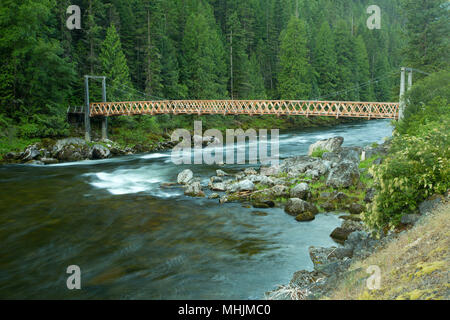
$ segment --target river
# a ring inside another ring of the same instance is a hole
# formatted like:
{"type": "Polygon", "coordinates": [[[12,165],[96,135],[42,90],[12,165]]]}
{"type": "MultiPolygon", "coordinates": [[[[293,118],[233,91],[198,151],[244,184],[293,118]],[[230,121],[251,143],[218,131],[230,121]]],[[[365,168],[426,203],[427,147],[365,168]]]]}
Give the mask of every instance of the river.
{"type": "MultiPolygon", "coordinates": [[[[160,183],[175,181],[178,172],[189,167],[206,182],[219,166],[176,166],[171,161],[169,152],[121,157],[97,161],[87,161],[46,166],[0,165],[0,298],[24,299],[264,299],[264,292],[274,289],[278,285],[288,283],[294,272],[303,269],[311,270],[313,266],[308,254],[308,246],[330,246],[334,244],[328,234],[341,223],[337,213],[319,214],[313,222],[298,223],[281,208],[265,209],[244,208],[240,203],[219,204],[217,200],[184,197],[182,190],[177,188],[161,189],[160,183]],[[69,265],[78,265],[81,270],[81,290],[68,290],[66,286],[67,275],[66,270],[69,265]]],[[[347,124],[326,128],[291,131],[280,134],[280,158],[306,154],[309,145],[318,140],[336,136],[344,136],[344,146],[362,146],[375,142],[381,142],[393,132],[388,119],[347,124]]],[[[235,172],[238,166],[219,168],[235,172]]]]}

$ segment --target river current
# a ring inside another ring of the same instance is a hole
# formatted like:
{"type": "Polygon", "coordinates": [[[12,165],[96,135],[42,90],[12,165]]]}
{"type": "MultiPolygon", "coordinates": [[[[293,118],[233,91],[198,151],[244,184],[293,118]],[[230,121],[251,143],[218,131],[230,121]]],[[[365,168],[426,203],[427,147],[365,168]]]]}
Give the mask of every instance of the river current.
{"type": "MultiPolygon", "coordinates": [[[[185,197],[180,188],[160,188],[161,183],[176,181],[177,173],[188,167],[206,183],[217,169],[233,172],[243,168],[239,166],[176,165],[171,162],[170,152],[163,152],[129,156],[97,161],[86,161],[45,166],[15,165],[0,165],[0,298],[21,299],[262,299],[265,292],[289,282],[294,272],[303,269],[311,270],[313,266],[308,254],[308,246],[328,246],[335,245],[329,235],[334,228],[340,225],[339,213],[319,214],[314,221],[299,223],[280,208],[266,209],[245,208],[239,203],[218,204],[218,200],[185,197]],[[66,268],[75,264],[81,268],[81,290],[68,290],[66,268]]],[[[281,159],[306,154],[309,145],[319,140],[343,135],[345,146],[361,146],[382,141],[393,132],[388,120],[373,120],[340,125],[332,127],[281,132],[279,150],[281,159]]]]}

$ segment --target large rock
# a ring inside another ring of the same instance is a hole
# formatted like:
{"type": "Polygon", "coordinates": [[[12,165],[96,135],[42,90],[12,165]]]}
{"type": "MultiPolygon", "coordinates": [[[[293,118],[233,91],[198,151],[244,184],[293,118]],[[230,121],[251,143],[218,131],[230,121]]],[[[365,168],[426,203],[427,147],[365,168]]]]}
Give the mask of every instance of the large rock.
{"type": "Polygon", "coordinates": [[[349,220],[345,220],[342,224],[342,226],[335,229],[333,231],[330,235],[336,242],[343,244],[347,239],[350,234],[356,231],[362,231],[363,227],[362,223],[358,221],[349,220]]]}
{"type": "Polygon", "coordinates": [[[314,215],[318,213],[318,210],[316,206],[310,203],[298,198],[293,198],[289,199],[285,207],[285,212],[293,216],[297,216],[301,214],[308,213],[314,215]]]}
{"type": "Polygon", "coordinates": [[[177,181],[178,184],[188,184],[193,178],[193,173],[190,169],[186,169],[178,174],[177,181]]]}
{"type": "Polygon", "coordinates": [[[225,183],[221,182],[216,182],[218,183],[214,183],[210,184],[210,189],[213,191],[217,191],[222,192],[226,191],[227,188],[225,183]]]}
{"type": "Polygon", "coordinates": [[[407,225],[413,225],[420,219],[420,215],[418,214],[404,214],[401,218],[401,223],[407,225]]]}
{"type": "Polygon", "coordinates": [[[217,177],[224,177],[229,175],[229,174],[222,170],[218,169],[217,171],[216,169],[216,173],[217,177]]]}
{"type": "Polygon", "coordinates": [[[88,146],[84,139],[77,138],[69,138],[63,139],[57,141],[54,145],[52,151],[53,157],[61,161],[77,161],[87,159],[90,157],[90,151],[88,146]]]}
{"type": "Polygon", "coordinates": [[[336,137],[328,139],[319,141],[309,146],[308,155],[311,156],[315,150],[322,149],[320,150],[325,150],[329,152],[338,152],[340,149],[344,141],[344,137],[336,137]]]}
{"type": "Polygon", "coordinates": [[[98,159],[106,159],[110,157],[111,155],[111,153],[109,149],[104,146],[99,144],[95,144],[95,145],[91,147],[90,154],[90,158],[95,160],[98,159]]]}
{"type": "Polygon", "coordinates": [[[270,176],[278,175],[280,172],[280,167],[278,166],[271,166],[269,167],[261,167],[260,172],[261,175],[270,176]]]}
{"type": "Polygon", "coordinates": [[[290,194],[290,188],[284,185],[276,185],[270,189],[274,197],[288,197],[290,194]]]}
{"type": "Polygon", "coordinates": [[[361,152],[361,148],[355,147],[345,147],[347,148],[342,148],[339,154],[340,161],[345,161],[352,162],[358,165],[359,167],[361,152]]]}
{"type": "Polygon", "coordinates": [[[360,177],[359,168],[355,163],[345,161],[340,163],[330,171],[326,184],[331,187],[336,188],[347,188],[358,183],[360,177]]]}
{"type": "Polygon", "coordinates": [[[254,183],[249,180],[242,180],[244,181],[237,182],[230,185],[229,185],[227,190],[231,192],[249,191],[253,191],[255,188],[255,187],[254,183]]]}
{"type": "Polygon", "coordinates": [[[421,215],[426,215],[430,213],[439,206],[442,202],[442,197],[437,195],[431,197],[430,198],[423,202],[419,205],[419,211],[421,215]]]}
{"type": "Polygon", "coordinates": [[[249,180],[254,183],[258,183],[263,185],[272,186],[274,185],[274,183],[272,179],[264,175],[249,175],[251,176],[247,176],[247,180],[249,180]]]}
{"type": "Polygon", "coordinates": [[[358,215],[362,213],[365,209],[366,208],[362,205],[357,203],[354,203],[349,206],[349,212],[352,214],[358,215]]]}
{"type": "Polygon", "coordinates": [[[311,194],[309,185],[305,183],[300,183],[290,190],[290,197],[293,198],[298,198],[303,200],[307,200],[310,198],[311,194]]]}
{"type": "Polygon", "coordinates": [[[21,159],[25,162],[30,161],[36,159],[40,156],[40,152],[37,146],[35,145],[30,145],[32,146],[28,146],[23,153],[22,152],[21,159]]]}
{"type": "Polygon", "coordinates": [[[202,189],[200,182],[196,181],[193,182],[185,186],[185,195],[195,197],[205,197],[205,195],[202,189]]]}
{"type": "Polygon", "coordinates": [[[308,251],[311,259],[314,265],[314,266],[319,265],[324,265],[331,262],[335,260],[340,260],[346,258],[344,257],[351,258],[352,256],[353,250],[349,248],[342,247],[336,248],[338,247],[333,247],[327,248],[311,246],[308,251]]]}

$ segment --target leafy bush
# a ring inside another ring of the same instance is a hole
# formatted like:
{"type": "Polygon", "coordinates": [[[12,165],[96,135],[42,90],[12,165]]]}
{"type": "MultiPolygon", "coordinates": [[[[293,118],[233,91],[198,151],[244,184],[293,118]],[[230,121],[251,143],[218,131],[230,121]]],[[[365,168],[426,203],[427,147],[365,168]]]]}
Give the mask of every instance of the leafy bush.
{"type": "Polygon", "coordinates": [[[374,181],[377,191],[374,200],[369,209],[364,215],[364,221],[370,226],[376,228],[392,227],[398,224],[403,214],[414,212],[417,208],[418,204],[430,196],[437,193],[443,193],[450,188],[450,137],[448,129],[450,124],[448,116],[440,122],[432,122],[420,127],[420,135],[397,135],[393,140],[390,154],[381,165],[373,167],[369,170],[374,177],[374,181]]]}
{"type": "Polygon", "coordinates": [[[324,149],[319,148],[313,151],[311,156],[313,157],[322,158],[323,154],[328,151],[324,149]]]}

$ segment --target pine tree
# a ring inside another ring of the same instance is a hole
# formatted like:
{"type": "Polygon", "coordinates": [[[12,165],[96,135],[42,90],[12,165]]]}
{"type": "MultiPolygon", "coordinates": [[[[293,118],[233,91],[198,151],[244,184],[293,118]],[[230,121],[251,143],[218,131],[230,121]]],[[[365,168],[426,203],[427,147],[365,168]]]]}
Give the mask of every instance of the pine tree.
{"type": "Polygon", "coordinates": [[[403,7],[407,21],[406,25],[408,42],[405,48],[405,52],[409,66],[431,71],[448,68],[450,61],[450,44],[448,37],[450,33],[449,14],[449,3],[441,0],[404,0],[403,7]]]}
{"type": "Polygon", "coordinates": [[[336,75],[337,61],[335,46],[334,35],[327,21],[322,23],[322,24],[316,38],[315,45],[315,51],[314,68],[316,72],[317,79],[317,83],[319,90],[319,94],[320,96],[329,94],[335,91],[337,74],[336,75]]]}
{"type": "Polygon", "coordinates": [[[351,30],[349,26],[345,21],[342,20],[338,22],[336,27],[335,36],[337,63],[337,82],[336,91],[339,93],[331,97],[335,100],[349,101],[354,99],[355,94],[353,89],[356,84],[354,77],[355,68],[353,63],[354,59],[354,42],[351,36],[351,30]]]}
{"type": "Polygon", "coordinates": [[[358,36],[355,41],[355,56],[356,72],[357,84],[359,87],[358,97],[355,98],[360,101],[373,101],[374,97],[372,84],[370,82],[370,69],[367,51],[364,41],[362,36],[358,36]]]}
{"type": "Polygon", "coordinates": [[[210,24],[211,18],[209,11],[200,5],[198,12],[191,14],[186,23],[183,45],[184,59],[184,70],[183,79],[189,90],[188,96],[193,99],[218,99],[227,97],[226,88],[226,76],[225,51],[220,37],[216,28],[210,24]]]}
{"type": "Polygon", "coordinates": [[[121,42],[114,25],[113,25],[108,28],[106,37],[102,44],[99,58],[102,69],[102,74],[107,77],[108,89],[108,99],[113,100],[125,100],[132,99],[134,92],[131,82],[126,59],[122,49],[121,42]]]}
{"type": "Polygon", "coordinates": [[[308,51],[306,39],[306,25],[303,21],[293,16],[289,22],[286,30],[282,32],[280,39],[280,61],[278,82],[279,86],[278,90],[282,99],[308,99],[311,92],[311,82],[308,77],[309,73],[308,51]]]}
{"type": "Polygon", "coordinates": [[[229,45],[230,51],[229,50],[230,81],[230,85],[229,89],[232,99],[240,99],[248,97],[251,87],[249,80],[250,74],[248,57],[246,53],[246,48],[247,46],[239,19],[237,13],[235,12],[230,15],[227,23],[229,34],[229,45]]]}

